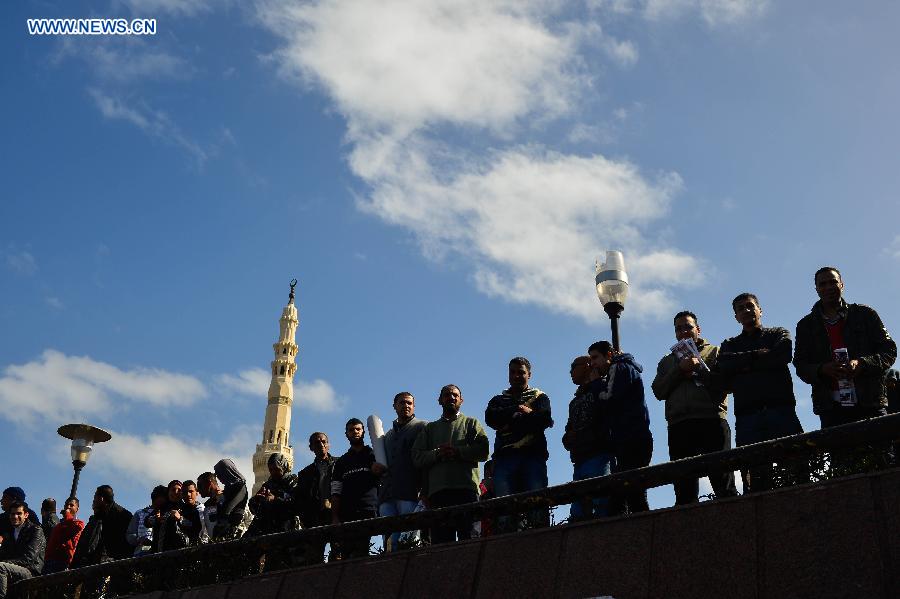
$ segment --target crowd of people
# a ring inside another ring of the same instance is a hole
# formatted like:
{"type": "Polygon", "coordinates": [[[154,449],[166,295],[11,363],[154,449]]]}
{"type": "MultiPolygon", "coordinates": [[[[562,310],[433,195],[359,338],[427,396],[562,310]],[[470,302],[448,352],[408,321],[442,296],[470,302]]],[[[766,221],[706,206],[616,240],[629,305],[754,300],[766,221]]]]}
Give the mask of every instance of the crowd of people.
{"type": "MultiPolygon", "coordinates": [[[[232,461],[225,458],[195,480],[175,481],[152,489],[149,505],[133,513],[116,503],[111,486],[97,487],[87,525],[80,519],[78,498],[67,499],[57,519],[55,500],[44,500],[40,517],[29,509],[23,489],[13,486],[3,491],[0,521],[0,599],[6,595],[9,582],[107,561],[202,544],[472,503],[482,499],[547,488],[547,429],[554,425],[549,395],[531,384],[532,364],[522,356],[509,361],[509,387],[488,402],[483,422],[496,433],[491,457],[489,437],[479,419],[461,413],[464,398],[459,386],[448,384],[439,391],[440,418],[430,423],[415,417],[415,397],[403,391],[392,399],[396,417],[384,438],[386,463],[379,463],[371,446],[366,445],[364,422],[352,417],[344,428],[350,449],[339,457],[331,455],[328,435],[315,431],[308,439],[315,460],[294,474],[288,457],[274,453],[268,460],[269,478],[251,498],[245,480],[232,461]],[[482,481],[478,467],[490,458],[482,481]]],[[[651,386],[654,396],[665,403],[669,457],[674,460],[732,448],[732,432],[727,419],[727,395],[732,394],[737,447],[803,432],[797,413],[790,363],[812,389],[813,409],[825,428],[884,415],[898,409],[898,372],[891,369],[898,351],[875,309],[843,300],[843,281],[837,268],[823,267],[813,276],[819,300],[797,325],[795,344],[786,328],[763,326],[760,301],[753,293],[740,293],[731,304],[741,333],[715,346],[702,337],[698,315],[683,310],[673,316],[675,345],[659,362],[651,386]]],[[[577,389],[569,404],[563,442],[573,465],[573,481],[649,466],[654,444],[640,366],[631,354],[616,351],[608,341],[598,341],[571,362],[570,376],[577,389]]],[[[633,486],[610,496],[584,499],[570,506],[573,520],[649,510],[646,490],[633,486]]],[[[383,540],[386,551],[418,544],[427,533],[432,544],[470,538],[474,523],[464,518],[419,532],[389,535],[383,540]]],[[[526,514],[481,523],[481,534],[549,524],[549,510],[537,507],[526,514]]],[[[267,569],[323,562],[326,543],[320,540],[288,554],[265,557],[267,569]]],[[[772,488],[772,464],[743,471],[745,493],[772,488]]],[[[369,554],[370,537],[362,536],[333,544],[332,551],[345,559],[369,554]]],[[[708,475],[716,498],[737,495],[734,473],[723,471],[708,475]]],[[[674,482],[676,505],[699,501],[697,477],[674,482]]]]}

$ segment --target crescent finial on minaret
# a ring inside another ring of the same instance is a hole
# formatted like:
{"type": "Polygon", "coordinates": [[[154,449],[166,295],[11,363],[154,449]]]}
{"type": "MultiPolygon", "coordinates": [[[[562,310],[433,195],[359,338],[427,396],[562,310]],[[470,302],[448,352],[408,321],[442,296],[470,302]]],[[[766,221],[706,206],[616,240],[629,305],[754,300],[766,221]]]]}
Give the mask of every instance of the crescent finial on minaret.
{"type": "Polygon", "coordinates": [[[290,283],[289,305],[294,303],[295,295],[295,288],[298,282],[296,279],[292,279],[290,283]]]}

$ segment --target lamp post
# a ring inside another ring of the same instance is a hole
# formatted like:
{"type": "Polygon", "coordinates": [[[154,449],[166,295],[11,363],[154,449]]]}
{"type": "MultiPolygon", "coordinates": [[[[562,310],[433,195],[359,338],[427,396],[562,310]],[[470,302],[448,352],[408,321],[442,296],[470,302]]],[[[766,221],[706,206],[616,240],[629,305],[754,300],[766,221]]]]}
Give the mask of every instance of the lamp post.
{"type": "Polygon", "coordinates": [[[623,310],[628,293],[629,285],[622,252],[618,251],[606,251],[606,261],[602,264],[597,262],[595,279],[598,296],[606,312],[610,318],[612,333],[612,344],[615,351],[620,351],[618,320],[623,310]]]}
{"type": "Polygon", "coordinates": [[[105,442],[111,440],[111,434],[105,430],[86,424],[69,424],[59,427],[58,434],[64,438],[72,440],[71,449],[71,455],[74,472],[73,481],[69,498],[76,497],[77,489],[80,473],[86,464],[91,454],[94,443],[105,442]]]}

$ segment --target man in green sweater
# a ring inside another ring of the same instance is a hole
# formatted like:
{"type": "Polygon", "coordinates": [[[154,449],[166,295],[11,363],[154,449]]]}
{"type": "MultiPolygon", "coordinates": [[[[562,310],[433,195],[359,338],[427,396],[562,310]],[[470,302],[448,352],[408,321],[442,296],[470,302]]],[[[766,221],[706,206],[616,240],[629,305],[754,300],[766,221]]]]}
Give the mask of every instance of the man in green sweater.
{"type": "MultiPolygon", "coordinates": [[[[412,448],[413,464],[424,473],[424,491],[427,496],[429,507],[435,509],[476,502],[478,498],[478,487],[480,480],[478,463],[487,460],[489,452],[489,443],[487,435],[478,420],[460,413],[463,398],[458,387],[452,384],[442,387],[438,401],[442,408],[442,418],[427,424],[416,440],[412,448]]],[[[431,535],[433,544],[471,538],[472,519],[463,518],[453,526],[438,526],[433,529],[431,535]]]]}

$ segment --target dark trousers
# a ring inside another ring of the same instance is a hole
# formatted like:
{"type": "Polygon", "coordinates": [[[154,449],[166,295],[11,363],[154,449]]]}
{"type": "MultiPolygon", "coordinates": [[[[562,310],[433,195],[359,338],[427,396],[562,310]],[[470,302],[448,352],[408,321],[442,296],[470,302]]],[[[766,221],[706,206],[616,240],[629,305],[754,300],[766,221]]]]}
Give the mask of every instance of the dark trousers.
{"type": "MultiPolygon", "coordinates": [[[[358,557],[365,557],[369,556],[371,536],[367,535],[361,536],[353,536],[343,539],[339,544],[341,559],[348,559],[358,557]]],[[[377,512],[373,510],[355,510],[342,513],[341,518],[342,523],[371,519],[377,517],[377,512]]]]}
{"type": "MultiPolygon", "coordinates": [[[[434,526],[431,530],[431,540],[432,544],[451,542],[455,540],[466,540],[471,538],[473,521],[471,517],[462,516],[456,518],[450,525],[434,526]]],[[[473,489],[447,489],[432,494],[429,498],[430,508],[436,509],[471,503],[475,503],[478,499],[477,492],[473,489]]]]}
{"type": "MultiPolygon", "coordinates": [[[[310,540],[297,554],[298,565],[307,565],[320,564],[324,561],[326,544],[326,540],[310,540]]],[[[330,525],[332,521],[332,513],[330,508],[317,511],[309,511],[301,513],[302,528],[311,528],[330,525]]]]}
{"type": "MultiPolygon", "coordinates": [[[[887,415],[887,408],[881,406],[873,407],[857,406],[847,407],[841,406],[820,414],[820,418],[822,429],[829,428],[887,415]]],[[[900,444],[892,444],[888,441],[871,445],[877,466],[882,467],[895,463],[897,449],[900,444]]],[[[830,451],[832,471],[850,473],[855,470],[852,450],[830,451]]]]}
{"type": "MultiPolygon", "coordinates": [[[[677,460],[706,454],[732,448],[730,424],[723,418],[697,418],[683,421],[668,426],[668,440],[670,460],[677,460]]],[[[699,494],[699,478],[690,477],[673,482],[677,506],[697,502],[699,494]]],[[[717,498],[736,496],[737,494],[733,472],[711,472],[708,476],[710,483],[717,498]]]]}
{"type": "MultiPolygon", "coordinates": [[[[324,561],[326,544],[326,540],[310,540],[305,543],[305,545],[298,549],[296,556],[296,565],[307,565],[320,564],[324,561]]],[[[331,508],[317,511],[305,511],[301,513],[302,528],[304,529],[330,525],[332,521],[331,508]]]]}
{"type": "Polygon", "coordinates": [[[859,406],[845,407],[841,406],[820,414],[821,427],[824,429],[860,421],[866,419],[883,416],[887,414],[887,409],[881,406],[875,407],[867,407],[859,406]]]}
{"type": "MultiPolygon", "coordinates": [[[[612,470],[612,474],[648,466],[652,458],[653,444],[653,438],[649,433],[617,444],[614,450],[616,462],[612,470]]],[[[648,511],[649,507],[646,489],[632,486],[624,490],[613,492],[610,497],[609,509],[610,515],[648,511]]]]}

